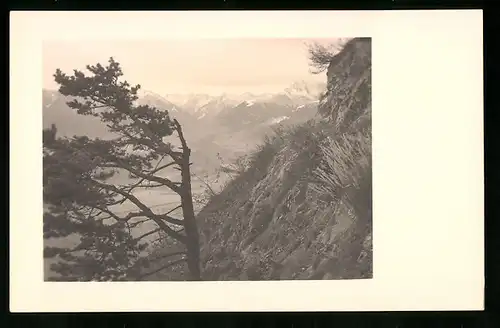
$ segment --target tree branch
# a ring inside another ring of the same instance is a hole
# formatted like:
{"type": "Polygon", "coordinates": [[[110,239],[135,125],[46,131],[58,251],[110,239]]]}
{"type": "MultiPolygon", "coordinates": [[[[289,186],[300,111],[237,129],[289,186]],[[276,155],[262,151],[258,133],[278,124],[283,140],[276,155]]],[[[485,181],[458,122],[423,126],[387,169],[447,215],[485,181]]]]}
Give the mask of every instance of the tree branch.
{"type": "Polygon", "coordinates": [[[127,188],[135,189],[140,188],[157,188],[166,186],[163,184],[155,184],[139,185],[135,184],[131,186],[127,186],[127,188]]]}
{"type": "Polygon", "coordinates": [[[180,263],[186,261],[186,258],[184,258],[174,261],[171,262],[166,265],[159,268],[151,272],[140,275],[137,279],[137,280],[141,280],[146,277],[152,275],[170,267],[180,263]]]}
{"type": "Polygon", "coordinates": [[[166,215],[159,215],[159,217],[167,222],[172,224],[179,225],[183,226],[184,224],[184,220],[182,220],[176,219],[170,216],[166,215]]]}
{"type": "Polygon", "coordinates": [[[127,221],[129,221],[124,218],[120,217],[114,213],[109,210],[105,208],[103,208],[96,206],[96,208],[100,210],[102,212],[107,213],[111,217],[117,221],[122,222],[127,221]]]}
{"type": "MultiPolygon", "coordinates": [[[[158,152],[168,155],[174,159],[174,161],[178,159],[174,156],[178,154],[171,149],[159,138],[152,133],[147,126],[143,123],[129,111],[126,112],[131,119],[145,134],[149,139],[141,138],[137,138],[133,136],[127,132],[123,129],[117,129],[121,132],[126,136],[132,140],[140,144],[147,146],[151,149],[158,152]]],[[[112,107],[116,108],[119,112],[121,110],[115,106],[112,107]]]]}
{"type": "Polygon", "coordinates": [[[150,218],[147,219],[138,221],[131,223],[130,222],[130,227],[133,228],[134,228],[141,224],[151,220],[150,218]]]}
{"type": "Polygon", "coordinates": [[[148,174],[154,174],[164,169],[173,165],[179,164],[178,163],[174,161],[169,163],[156,168],[152,171],[148,172],[148,174]]]}
{"type": "Polygon", "coordinates": [[[209,190],[212,196],[216,195],[216,193],[213,189],[206,181],[201,178],[196,174],[194,173],[191,174],[194,176],[206,186],[209,190]]]}
{"type": "Polygon", "coordinates": [[[163,215],[167,215],[182,207],[182,205],[179,205],[174,208],[170,210],[166,213],[163,215]]]}
{"type": "Polygon", "coordinates": [[[144,235],[142,235],[138,237],[133,239],[134,242],[137,242],[146,237],[153,234],[158,232],[162,230],[159,228],[157,229],[155,229],[143,234],[144,235]]]}
{"type": "Polygon", "coordinates": [[[143,173],[135,169],[120,159],[118,158],[111,158],[115,163],[117,168],[121,168],[126,170],[133,174],[146,180],[156,182],[164,185],[171,189],[173,191],[179,194],[180,190],[180,189],[173,181],[169,180],[169,179],[143,173]]]}
{"type": "Polygon", "coordinates": [[[187,253],[184,251],[179,251],[177,252],[170,253],[162,255],[161,255],[149,260],[151,262],[156,261],[169,257],[179,255],[183,255],[187,253]]]}
{"type": "Polygon", "coordinates": [[[131,194],[126,193],[115,186],[106,184],[90,179],[91,182],[108,190],[112,191],[121,195],[125,197],[137,206],[145,215],[153,220],[163,230],[170,236],[179,241],[185,244],[186,240],[185,236],[178,233],[162,221],[162,219],[152,212],[151,209],[141,202],[138,198],[131,194]]]}

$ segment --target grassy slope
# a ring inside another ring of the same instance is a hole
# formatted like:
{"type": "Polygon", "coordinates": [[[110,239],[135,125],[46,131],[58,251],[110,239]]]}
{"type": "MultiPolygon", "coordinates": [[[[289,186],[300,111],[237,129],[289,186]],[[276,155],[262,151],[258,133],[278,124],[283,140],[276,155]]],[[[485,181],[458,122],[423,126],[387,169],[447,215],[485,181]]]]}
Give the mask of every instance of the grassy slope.
{"type": "Polygon", "coordinates": [[[229,280],[286,279],[357,278],[371,277],[371,141],[369,128],[336,137],[330,126],[322,122],[312,122],[292,129],[267,141],[260,151],[255,154],[251,168],[234,180],[202,210],[198,217],[203,228],[204,247],[203,251],[205,279],[229,280]]]}

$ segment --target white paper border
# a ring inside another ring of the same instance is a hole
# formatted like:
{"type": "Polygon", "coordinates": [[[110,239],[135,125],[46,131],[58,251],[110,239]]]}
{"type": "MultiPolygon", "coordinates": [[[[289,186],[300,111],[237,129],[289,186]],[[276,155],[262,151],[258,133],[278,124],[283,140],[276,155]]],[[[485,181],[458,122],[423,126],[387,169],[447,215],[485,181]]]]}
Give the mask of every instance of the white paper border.
{"type": "Polygon", "coordinates": [[[10,37],[10,202],[10,309],[14,312],[38,311],[304,311],[451,310],[475,310],[483,308],[483,114],[482,10],[457,11],[312,11],[250,12],[11,12],[10,37]],[[374,280],[334,281],[224,282],[52,283],[43,281],[42,235],[41,126],[41,44],[43,40],[104,39],[235,38],[249,37],[256,38],[285,37],[301,38],[367,36],[373,38],[373,88],[374,280]]]}

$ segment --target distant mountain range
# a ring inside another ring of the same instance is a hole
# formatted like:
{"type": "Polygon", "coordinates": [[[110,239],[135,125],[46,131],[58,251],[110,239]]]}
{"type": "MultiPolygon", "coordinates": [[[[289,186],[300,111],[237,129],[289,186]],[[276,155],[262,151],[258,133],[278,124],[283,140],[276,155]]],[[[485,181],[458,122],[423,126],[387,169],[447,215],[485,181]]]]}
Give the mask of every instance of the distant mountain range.
{"type": "MultiPolygon", "coordinates": [[[[315,116],[317,112],[317,104],[320,93],[324,91],[325,84],[309,84],[299,81],[279,93],[257,94],[247,93],[235,95],[225,94],[214,96],[203,94],[168,94],[163,96],[151,91],[141,90],[138,102],[169,111],[171,117],[178,119],[193,150],[193,161],[209,167],[215,162],[219,163],[217,156],[228,159],[232,158],[247,152],[259,142],[265,134],[270,132],[272,127],[278,124],[285,125],[301,123],[315,116]]],[[[79,115],[65,104],[69,99],[55,91],[49,90],[43,90],[43,124],[45,129],[52,124],[56,124],[60,134],[65,136],[80,135],[87,135],[91,137],[109,138],[113,136],[97,118],[79,115]]]]}
{"type": "MultiPolygon", "coordinates": [[[[242,105],[246,105],[249,107],[256,103],[263,103],[287,106],[302,105],[318,99],[319,94],[324,90],[325,86],[323,83],[309,84],[303,81],[299,81],[294,83],[280,93],[272,93],[256,94],[252,93],[234,94],[223,94],[216,96],[212,96],[205,94],[170,94],[162,97],[162,100],[187,111],[199,119],[213,117],[225,109],[229,109],[242,105]]],[[[145,95],[151,95],[147,91],[145,95]]],[[[153,94],[153,97],[158,95],[153,94]]]]}

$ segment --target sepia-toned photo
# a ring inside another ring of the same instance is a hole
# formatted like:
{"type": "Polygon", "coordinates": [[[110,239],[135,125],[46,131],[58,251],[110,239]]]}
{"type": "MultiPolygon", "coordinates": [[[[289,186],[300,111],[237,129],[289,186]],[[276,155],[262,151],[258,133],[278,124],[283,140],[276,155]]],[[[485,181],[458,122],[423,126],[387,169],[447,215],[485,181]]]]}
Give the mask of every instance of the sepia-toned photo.
{"type": "Polygon", "coordinates": [[[383,11],[224,11],[14,11],[10,13],[9,112],[9,308],[11,312],[218,312],[429,311],[484,310],[484,93],[482,15],[481,10],[383,11]]]}
{"type": "Polygon", "coordinates": [[[43,41],[43,195],[44,281],[217,281],[316,280],[369,279],[374,278],[372,246],[372,116],[371,56],[372,39],[368,37],[333,38],[199,39],[88,41],[43,41]]]}

